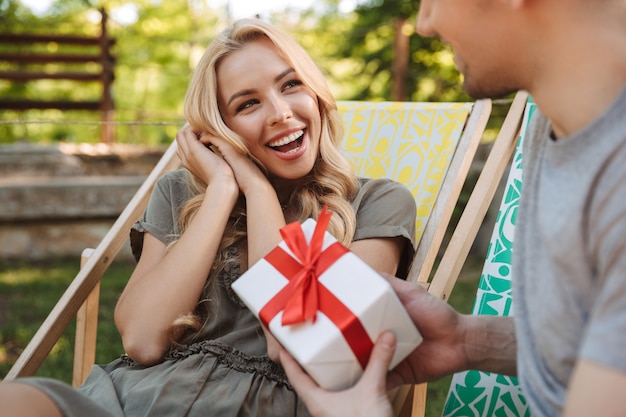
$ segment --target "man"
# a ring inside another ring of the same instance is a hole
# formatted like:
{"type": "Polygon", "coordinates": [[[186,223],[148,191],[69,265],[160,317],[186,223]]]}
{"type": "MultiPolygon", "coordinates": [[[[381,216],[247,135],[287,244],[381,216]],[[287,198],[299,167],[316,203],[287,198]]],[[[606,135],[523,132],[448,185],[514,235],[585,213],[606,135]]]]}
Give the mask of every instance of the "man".
{"type": "MultiPolygon", "coordinates": [[[[464,89],[474,98],[497,97],[519,90],[528,90],[540,109],[531,124],[524,151],[524,186],[518,215],[513,270],[514,317],[462,316],[414,285],[390,278],[391,283],[426,340],[387,376],[387,387],[429,381],[460,370],[472,369],[517,375],[533,416],[626,416],[626,219],[626,25],[626,0],[422,0],[417,22],[417,30],[423,36],[437,36],[450,44],[455,52],[455,62],[464,76],[464,89]]],[[[391,415],[383,381],[395,344],[394,335],[386,334],[379,339],[362,380],[350,390],[333,394],[319,389],[284,351],[280,357],[292,382],[315,416],[352,415],[391,415]]]]}

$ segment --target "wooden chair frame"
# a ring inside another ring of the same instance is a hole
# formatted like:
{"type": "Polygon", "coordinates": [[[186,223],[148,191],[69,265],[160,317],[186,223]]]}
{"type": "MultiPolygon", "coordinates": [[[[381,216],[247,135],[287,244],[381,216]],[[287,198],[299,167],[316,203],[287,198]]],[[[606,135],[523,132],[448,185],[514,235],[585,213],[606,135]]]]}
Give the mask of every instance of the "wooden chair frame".
{"type": "MultiPolygon", "coordinates": [[[[141,217],[156,181],[166,172],[179,166],[180,162],[176,155],[176,144],[173,142],[100,243],[95,249],[87,249],[82,253],[81,269],[6,376],[5,380],[34,375],[73,318],[77,317],[73,382],[76,387],[83,382],[95,360],[99,290],[100,279],[128,239],[128,232],[135,221],[141,217]]],[[[491,100],[479,100],[474,103],[427,224],[422,235],[409,277],[411,281],[427,283],[457,202],[491,112],[491,100]]],[[[502,138],[514,135],[510,131],[518,129],[513,112],[518,102],[527,100],[516,97],[463,215],[457,227],[440,266],[436,272],[430,286],[430,291],[437,296],[447,299],[490,202],[487,198],[480,199],[476,190],[480,190],[483,196],[495,193],[498,181],[494,179],[500,171],[499,179],[506,166],[505,156],[510,157],[509,149],[510,143],[502,138]],[[446,268],[442,268],[451,258],[454,262],[446,268]]],[[[423,406],[425,402],[425,388],[413,390],[413,386],[406,386],[399,390],[394,404],[398,413],[410,410],[413,416],[423,415],[423,406]]]]}
{"type": "MultiPolygon", "coordinates": [[[[158,178],[166,172],[178,166],[180,162],[176,156],[176,145],[174,141],[167,150],[97,247],[93,251],[64,293],[7,374],[4,380],[10,380],[18,377],[34,375],[86,300],[89,305],[82,309],[77,328],[77,342],[85,346],[76,350],[75,354],[79,356],[74,362],[82,364],[77,368],[82,376],[87,374],[96,351],[87,353],[87,349],[95,348],[95,338],[97,323],[97,295],[89,297],[90,293],[98,286],[101,278],[128,239],[128,234],[131,227],[142,214],[147,205],[150,194],[158,178]]],[[[73,380],[83,379],[75,376],[73,380]]]]}
{"type": "MultiPolygon", "coordinates": [[[[490,238],[489,249],[486,254],[482,269],[472,313],[476,315],[486,314],[490,315],[509,316],[512,312],[511,285],[514,278],[510,267],[515,244],[516,212],[519,207],[523,185],[523,150],[528,132],[528,126],[537,105],[528,99],[523,116],[522,124],[509,170],[503,178],[503,194],[499,202],[498,213],[490,238]]],[[[453,376],[447,398],[443,407],[442,416],[463,417],[469,413],[476,416],[489,417],[494,413],[519,416],[528,416],[528,403],[515,377],[473,370],[457,373],[453,376]],[[469,387],[481,387],[477,390],[467,389],[469,387]]],[[[498,206],[495,201],[493,207],[498,206]]]]}
{"type": "MultiPolygon", "coordinates": [[[[429,247],[419,247],[415,262],[421,262],[422,268],[411,271],[409,280],[428,285],[428,291],[436,297],[448,300],[478,232],[514,152],[523,119],[528,93],[520,91],[515,96],[483,168],[448,244],[432,279],[428,282],[436,256],[429,247]]],[[[425,415],[427,384],[402,386],[394,401],[394,411],[401,416],[421,417],[425,415]]],[[[446,233],[435,223],[428,221],[427,230],[434,235],[446,233]]],[[[435,242],[442,237],[432,238],[435,242]]]]}

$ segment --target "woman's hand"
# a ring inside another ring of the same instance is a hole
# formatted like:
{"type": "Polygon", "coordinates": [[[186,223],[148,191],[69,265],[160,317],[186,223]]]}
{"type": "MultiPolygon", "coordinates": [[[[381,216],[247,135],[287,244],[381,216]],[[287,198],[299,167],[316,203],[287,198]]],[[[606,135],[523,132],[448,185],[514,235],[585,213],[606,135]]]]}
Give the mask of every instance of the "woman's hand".
{"type": "Polygon", "coordinates": [[[255,191],[262,187],[271,187],[266,177],[259,167],[255,164],[249,156],[241,153],[232,146],[229,142],[222,138],[212,137],[210,140],[211,145],[215,148],[230,167],[234,174],[240,190],[246,197],[251,191],[255,191]]]}
{"type": "Polygon", "coordinates": [[[235,181],[235,176],[232,169],[224,159],[211,150],[208,146],[213,143],[214,137],[208,134],[197,134],[187,123],[182,129],[177,132],[176,137],[178,148],[177,153],[182,162],[184,167],[208,185],[212,179],[218,178],[222,181],[235,181]]]}
{"type": "MultiPolygon", "coordinates": [[[[211,138],[211,144],[223,158],[232,170],[240,191],[246,198],[248,250],[247,256],[248,268],[253,265],[281,241],[280,228],[285,226],[284,214],[277,196],[277,192],[263,172],[249,156],[241,153],[223,138],[211,138]]],[[[274,351],[274,347],[267,345],[270,353],[274,351]]],[[[268,337],[269,342],[273,338],[268,337]]]]}
{"type": "Polygon", "coordinates": [[[316,417],[352,417],[363,416],[392,417],[392,407],[387,393],[385,380],[389,366],[396,348],[396,338],[391,332],[385,332],[380,336],[375,345],[366,368],[361,378],[355,386],[343,391],[332,392],[319,387],[284,349],[280,352],[281,361],[289,380],[307,406],[312,415],[316,417]]]}

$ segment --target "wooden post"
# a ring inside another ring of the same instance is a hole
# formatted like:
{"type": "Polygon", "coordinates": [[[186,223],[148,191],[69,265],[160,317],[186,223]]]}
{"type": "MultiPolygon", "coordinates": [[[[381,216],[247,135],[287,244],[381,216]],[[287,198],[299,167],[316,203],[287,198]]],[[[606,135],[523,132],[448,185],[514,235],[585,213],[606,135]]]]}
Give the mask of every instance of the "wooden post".
{"type": "Polygon", "coordinates": [[[115,129],[112,124],[114,117],[114,103],[112,98],[111,89],[112,83],[114,79],[113,66],[113,59],[110,50],[111,42],[108,37],[106,26],[107,24],[108,16],[104,8],[100,8],[101,18],[101,33],[99,39],[100,46],[101,78],[102,86],[101,117],[102,124],[101,129],[101,142],[108,144],[115,142],[115,129]]]}
{"type": "Polygon", "coordinates": [[[100,111],[102,120],[101,141],[105,143],[115,142],[115,132],[112,124],[114,117],[114,102],[111,92],[114,75],[114,66],[115,60],[110,50],[115,41],[108,36],[106,27],[108,18],[105,10],[101,7],[101,32],[99,36],[10,33],[0,33],[0,45],[25,45],[20,51],[0,51],[0,79],[16,83],[25,83],[38,80],[68,80],[89,83],[97,82],[102,84],[102,96],[97,100],[32,100],[25,98],[10,98],[0,97],[0,109],[20,110],[45,109],[100,111]],[[53,42],[63,45],[75,45],[82,49],[80,53],[52,52],[40,52],[32,45],[49,43],[53,42]],[[58,63],[60,71],[48,71],[39,64],[58,63]],[[70,65],[93,63],[101,65],[100,73],[91,71],[87,65],[70,65]],[[32,65],[40,65],[33,69],[32,65]]]}
{"type": "MultiPolygon", "coordinates": [[[[100,290],[100,281],[98,281],[86,299],[77,312],[76,323],[74,360],[72,386],[77,387],[83,383],[87,377],[95,361],[97,334],[99,302],[100,290]]],[[[80,267],[83,268],[93,253],[94,249],[89,248],[82,251],[80,267]]]]}
{"type": "Polygon", "coordinates": [[[393,50],[392,73],[392,95],[391,99],[394,101],[407,101],[406,83],[408,71],[409,55],[409,36],[402,32],[404,27],[407,22],[406,18],[400,17],[395,20],[394,25],[394,39],[393,50]]]}

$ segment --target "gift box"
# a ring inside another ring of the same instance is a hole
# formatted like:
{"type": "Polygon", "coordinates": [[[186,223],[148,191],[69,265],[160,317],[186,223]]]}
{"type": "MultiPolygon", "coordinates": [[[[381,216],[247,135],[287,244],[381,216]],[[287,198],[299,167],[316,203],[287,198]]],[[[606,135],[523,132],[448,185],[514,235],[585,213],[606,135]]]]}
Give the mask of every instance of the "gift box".
{"type": "Polygon", "coordinates": [[[283,241],[232,284],[233,289],[247,306],[261,321],[285,348],[320,386],[332,390],[346,389],[356,383],[365,368],[374,343],[383,331],[390,330],[397,336],[397,349],[390,365],[390,370],[418,346],[422,338],[388,282],[380,275],[326,231],[331,212],[323,210],[317,221],[309,219],[302,223],[290,223],[281,230],[283,241]]]}

